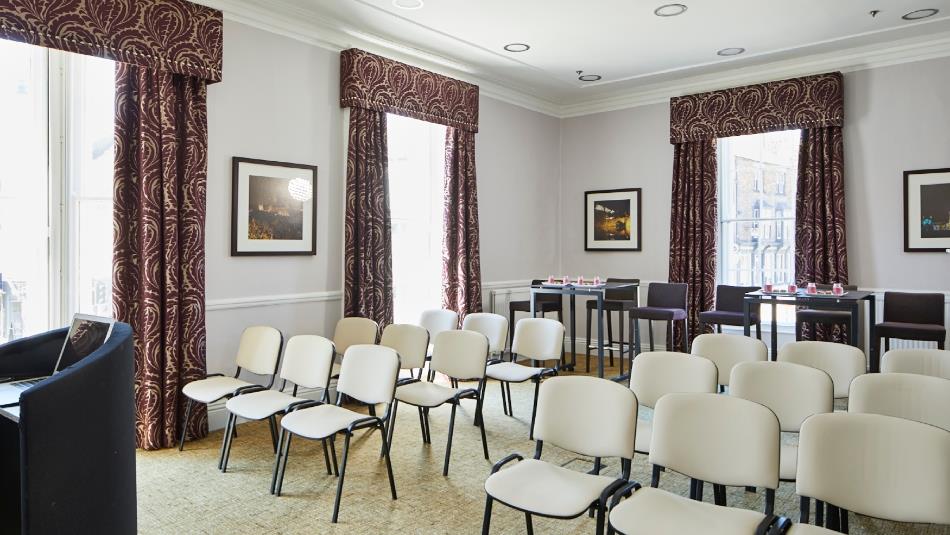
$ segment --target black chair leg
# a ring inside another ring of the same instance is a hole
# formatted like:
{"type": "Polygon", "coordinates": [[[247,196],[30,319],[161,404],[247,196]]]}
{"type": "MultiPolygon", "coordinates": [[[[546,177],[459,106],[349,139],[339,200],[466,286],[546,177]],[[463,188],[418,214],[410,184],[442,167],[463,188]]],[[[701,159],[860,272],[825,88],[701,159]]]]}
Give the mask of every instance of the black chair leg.
{"type": "Polygon", "coordinates": [[[527,535],[533,535],[533,527],[532,518],[530,513],[525,513],[526,531],[527,535]]]}
{"type": "Polygon", "coordinates": [[[332,523],[337,523],[341,496],[344,482],[345,472],[347,464],[350,439],[350,435],[348,432],[345,436],[343,456],[338,481],[333,512],[331,520],[332,523]]]}
{"type": "Polygon", "coordinates": [[[651,488],[658,488],[662,467],[654,464],[652,468],[651,488]]]}
{"type": "Polygon", "coordinates": [[[802,336],[802,332],[803,322],[801,321],[796,321],[795,328],[796,341],[802,341],[803,337],[802,336]]]}
{"type": "Polygon", "coordinates": [[[755,325],[756,331],[756,335],[757,339],[761,340],[762,339],[761,330],[761,321],[757,321],[755,325]]]}
{"type": "Polygon", "coordinates": [[[277,433],[277,426],[276,417],[277,416],[273,415],[268,418],[269,425],[274,453],[276,454],[277,450],[277,444],[278,440],[277,433]]]}
{"type": "Polygon", "coordinates": [[[189,398],[186,405],[181,431],[179,442],[179,451],[183,451],[183,447],[185,440],[187,432],[188,424],[194,402],[195,401],[189,398]]]}
{"type": "Polygon", "coordinates": [[[385,454],[385,459],[388,477],[390,485],[392,499],[396,501],[397,496],[391,463],[390,448],[391,443],[388,442],[386,436],[386,430],[381,427],[381,437],[385,454]]]}
{"type": "Polygon", "coordinates": [[[766,489],[765,515],[772,515],[774,511],[775,493],[775,489],[766,489]]]}
{"type": "Polygon", "coordinates": [[[332,463],[333,465],[333,471],[335,476],[339,476],[339,470],[337,461],[337,457],[335,449],[335,441],[336,433],[326,439],[329,444],[332,463]]]}
{"type": "Polygon", "coordinates": [[[225,432],[226,434],[225,448],[224,450],[220,468],[222,472],[226,472],[232,443],[235,436],[234,432],[236,424],[236,416],[232,413],[229,418],[229,422],[225,432]]]}
{"type": "Polygon", "coordinates": [[[652,320],[648,320],[648,329],[650,348],[650,352],[655,351],[654,338],[654,336],[652,324],[652,320]]]}
{"type": "Polygon", "coordinates": [[[606,346],[609,356],[609,366],[614,366],[614,354],[613,347],[614,341],[612,331],[612,319],[610,311],[605,311],[604,316],[607,326],[608,340],[606,346]]]}
{"type": "Polygon", "coordinates": [[[274,494],[279,497],[281,495],[282,485],[284,479],[289,453],[289,451],[293,435],[291,433],[287,432],[283,447],[283,451],[279,469],[279,473],[277,476],[276,488],[274,494]]]}
{"type": "Polygon", "coordinates": [[[675,323],[671,320],[666,322],[666,351],[673,351],[673,323],[675,323]]]}
{"type": "Polygon", "coordinates": [[[799,523],[807,524],[810,519],[810,498],[802,496],[800,499],[800,516],[799,523]]]}
{"type": "Polygon", "coordinates": [[[539,376],[535,381],[535,391],[533,403],[531,423],[529,438],[530,440],[534,440],[533,437],[534,426],[536,417],[539,391],[541,379],[539,376]]]}
{"type": "Polygon", "coordinates": [[[479,422],[478,426],[480,430],[481,439],[483,448],[484,457],[486,460],[490,460],[489,452],[487,444],[487,439],[485,425],[483,415],[484,393],[484,385],[483,383],[479,390],[479,397],[476,403],[476,410],[475,419],[479,422]]]}
{"type": "Polygon", "coordinates": [[[510,389],[510,383],[505,382],[505,390],[507,395],[509,411],[509,416],[514,417],[513,410],[513,404],[512,397],[510,389]]]}
{"type": "Polygon", "coordinates": [[[486,496],[486,501],[485,510],[483,516],[482,535],[489,535],[490,529],[490,525],[492,506],[493,499],[489,496],[486,496]]]}
{"type": "Polygon", "coordinates": [[[715,484],[713,485],[714,495],[714,504],[721,506],[726,506],[726,499],[725,486],[723,485],[715,484]]]}
{"type": "Polygon", "coordinates": [[[815,503],[816,507],[815,518],[816,518],[815,525],[820,526],[824,526],[825,521],[824,516],[825,507],[824,506],[824,502],[817,499],[815,503]]]}
{"type": "Polygon", "coordinates": [[[585,372],[588,373],[590,372],[590,353],[592,322],[592,311],[589,307],[586,312],[586,340],[585,351],[586,361],[585,372]]]}
{"type": "Polygon", "coordinates": [[[276,489],[278,473],[280,468],[285,438],[287,431],[281,430],[278,442],[278,451],[275,457],[275,463],[272,476],[272,480],[270,488],[270,494],[274,494],[276,489]]]}

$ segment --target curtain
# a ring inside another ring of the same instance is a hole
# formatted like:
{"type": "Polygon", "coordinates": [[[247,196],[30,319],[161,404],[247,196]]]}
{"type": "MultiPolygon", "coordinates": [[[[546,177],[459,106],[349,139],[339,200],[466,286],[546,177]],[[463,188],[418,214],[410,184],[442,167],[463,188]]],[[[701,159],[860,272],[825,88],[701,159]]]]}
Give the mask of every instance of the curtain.
{"type": "MultiPolygon", "coordinates": [[[[116,73],[113,302],[116,319],[131,324],[135,334],[135,372],[136,436],[138,448],[153,449],[174,446],[182,421],[184,398],[179,394],[183,385],[206,376],[204,287],[207,144],[206,80],[153,68],[118,63],[116,73]]],[[[193,410],[191,421],[186,423],[187,436],[194,438],[207,434],[207,415],[203,404],[193,410]]]]}
{"type": "MultiPolygon", "coordinates": [[[[716,282],[717,220],[717,164],[716,143],[713,138],[674,144],[674,155],[670,242],[669,281],[689,284],[687,306],[690,340],[699,334],[699,312],[713,308],[716,282]]],[[[678,331],[675,335],[674,345],[678,347],[682,342],[683,333],[678,331]]]]}
{"type": "Polygon", "coordinates": [[[443,281],[443,308],[458,311],[460,320],[470,313],[481,312],[482,300],[479,243],[479,227],[475,159],[475,133],[448,126],[446,133],[444,202],[443,219],[444,224],[442,273],[443,281]]]}
{"type": "Polygon", "coordinates": [[[360,316],[372,319],[382,326],[393,323],[392,252],[388,184],[386,112],[354,107],[350,111],[347,169],[345,219],[344,316],[360,316]]]}

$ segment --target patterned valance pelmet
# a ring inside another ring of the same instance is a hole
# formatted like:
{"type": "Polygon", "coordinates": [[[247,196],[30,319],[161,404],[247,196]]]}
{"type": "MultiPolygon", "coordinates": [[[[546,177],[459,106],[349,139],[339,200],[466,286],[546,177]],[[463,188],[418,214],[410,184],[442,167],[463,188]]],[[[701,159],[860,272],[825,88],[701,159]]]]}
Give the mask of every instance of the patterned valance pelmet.
{"type": "Polygon", "coordinates": [[[212,82],[220,81],[222,73],[222,15],[220,11],[183,0],[0,0],[0,37],[41,46],[112,59],[124,63],[155,68],[164,68],[174,73],[193,76],[212,82]]]}
{"type": "Polygon", "coordinates": [[[840,72],[829,73],[672,98],[670,104],[671,121],[670,134],[671,144],[789,129],[842,126],[844,114],[842,76],[840,72]]]}
{"type": "Polygon", "coordinates": [[[478,131],[479,87],[474,85],[357,49],[348,49],[341,52],[341,107],[357,107],[396,114],[474,132],[478,131]]]}

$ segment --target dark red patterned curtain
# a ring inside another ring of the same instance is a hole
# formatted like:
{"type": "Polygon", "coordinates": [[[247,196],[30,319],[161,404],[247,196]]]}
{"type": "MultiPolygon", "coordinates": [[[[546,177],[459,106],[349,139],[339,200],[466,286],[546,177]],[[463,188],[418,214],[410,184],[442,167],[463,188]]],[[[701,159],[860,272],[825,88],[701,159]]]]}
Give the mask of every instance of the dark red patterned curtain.
{"type": "Polygon", "coordinates": [[[841,126],[802,129],[799,157],[796,206],[796,282],[802,286],[809,282],[828,284],[836,282],[848,284],[848,270],[846,241],[843,139],[841,126]]]}
{"type": "Polygon", "coordinates": [[[444,200],[443,218],[444,222],[442,275],[443,279],[443,308],[458,311],[461,320],[469,313],[482,312],[482,301],[479,243],[479,226],[475,161],[475,134],[458,128],[448,127],[446,134],[444,200]]]}
{"type": "MultiPolygon", "coordinates": [[[[206,80],[156,69],[119,63],[116,73],[113,306],[117,320],[131,324],[135,334],[135,366],[136,434],[138,447],[153,449],[174,446],[181,424],[184,400],[179,391],[186,383],[206,376],[206,353],[204,292],[207,143],[206,80]]],[[[207,433],[207,418],[204,405],[195,408],[187,425],[188,437],[201,437],[207,433]]]]}
{"type": "Polygon", "coordinates": [[[392,324],[393,319],[392,254],[388,184],[386,112],[355,107],[350,109],[345,216],[344,315],[368,317],[382,325],[392,324]]]}
{"type": "MultiPolygon", "coordinates": [[[[674,160],[671,219],[669,275],[669,282],[688,283],[688,320],[690,340],[699,334],[699,312],[711,309],[714,303],[716,280],[717,236],[717,165],[716,142],[714,138],[674,144],[674,160]]],[[[679,347],[682,341],[683,332],[676,332],[674,346],[679,347]]]]}

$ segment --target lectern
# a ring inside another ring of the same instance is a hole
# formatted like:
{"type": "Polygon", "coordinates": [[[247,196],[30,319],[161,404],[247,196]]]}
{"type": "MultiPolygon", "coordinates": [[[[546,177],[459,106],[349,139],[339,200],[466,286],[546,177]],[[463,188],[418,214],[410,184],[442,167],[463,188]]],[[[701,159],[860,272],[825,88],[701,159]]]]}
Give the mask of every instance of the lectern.
{"type": "MultiPolygon", "coordinates": [[[[102,347],[72,366],[24,391],[16,408],[0,408],[0,532],[32,534],[64,533],[127,534],[136,533],[136,510],[133,375],[134,370],[132,329],[128,324],[116,322],[109,338],[102,347]]],[[[21,378],[48,375],[53,369],[68,330],[59,329],[0,346],[0,377],[21,378]]]]}

